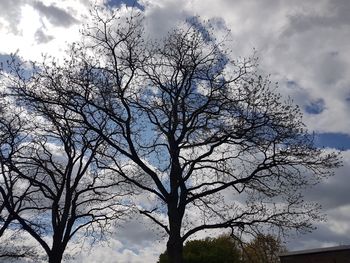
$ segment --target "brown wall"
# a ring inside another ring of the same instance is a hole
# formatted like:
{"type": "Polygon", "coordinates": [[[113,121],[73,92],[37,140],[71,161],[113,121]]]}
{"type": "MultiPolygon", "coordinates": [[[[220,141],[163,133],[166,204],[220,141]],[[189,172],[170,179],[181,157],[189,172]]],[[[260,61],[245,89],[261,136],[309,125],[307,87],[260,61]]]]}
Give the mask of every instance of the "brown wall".
{"type": "Polygon", "coordinates": [[[346,249],[348,250],[332,251],[323,252],[308,254],[302,254],[296,255],[282,256],[280,257],[281,261],[281,263],[350,263],[350,250],[346,249]]]}

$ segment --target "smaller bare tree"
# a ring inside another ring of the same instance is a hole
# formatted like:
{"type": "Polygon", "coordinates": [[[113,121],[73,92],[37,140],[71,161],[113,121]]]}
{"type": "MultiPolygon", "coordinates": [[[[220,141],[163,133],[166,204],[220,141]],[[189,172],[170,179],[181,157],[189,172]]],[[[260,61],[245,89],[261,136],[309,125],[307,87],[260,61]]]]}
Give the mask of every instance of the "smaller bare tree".
{"type": "MultiPolygon", "coordinates": [[[[31,246],[22,245],[18,246],[15,241],[22,233],[21,227],[15,219],[15,214],[20,212],[23,208],[23,202],[28,199],[32,192],[31,185],[21,185],[21,179],[14,173],[0,160],[0,237],[2,241],[0,247],[0,258],[4,258],[8,261],[12,259],[35,256],[35,249],[31,246]],[[11,229],[11,233],[5,233],[7,229],[11,229]]],[[[11,158],[13,153],[11,150],[11,145],[18,143],[26,137],[19,134],[23,127],[23,123],[18,114],[14,112],[11,112],[11,119],[8,119],[9,115],[6,111],[5,102],[1,100],[0,109],[0,149],[1,160],[11,158]]]]}
{"type": "MultiPolygon", "coordinates": [[[[85,230],[84,236],[95,238],[100,238],[113,222],[118,219],[122,219],[129,209],[128,203],[120,198],[129,193],[127,185],[117,177],[99,168],[97,162],[97,156],[105,151],[106,147],[99,136],[80,126],[74,119],[74,115],[70,114],[62,108],[48,106],[21,96],[15,107],[9,103],[7,108],[2,108],[9,114],[2,114],[0,119],[1,127],[0,137],[1,141],[0,162],[1,166],[1,209],[4,220],[0,227],[2,232],[15,223],[34,238],[46,252],[49,262],[61,262],[69,241],[81,230],[85,230]]],[[[8,100],[12,101],[9,95],[8,100]]]]}

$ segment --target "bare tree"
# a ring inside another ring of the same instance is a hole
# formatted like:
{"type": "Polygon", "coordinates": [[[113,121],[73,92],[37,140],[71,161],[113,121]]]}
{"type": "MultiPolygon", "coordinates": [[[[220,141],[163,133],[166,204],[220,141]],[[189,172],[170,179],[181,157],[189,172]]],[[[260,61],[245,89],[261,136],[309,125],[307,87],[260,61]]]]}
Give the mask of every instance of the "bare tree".
{"type": "MultiPolygon", "coordinates": [[[[13,220],[12,215],[7,211],[12,210],[8,201],[14,197],[11,197],[16,180],[16,178],[13,178],[11,175],[5,176],[5,173],[7,173],[6,168],[1,163],[1,178],[0,191],[1,195],[0,204],[0,237],[3,236],[4,231],[5,231],[13,220]]],[[[11,123],[6,122],[3,118],[0,121],[0,143],[2,151],[6,146],[6,144],[13,140],[13,134],[16,134],[16,130],[12,127],[11,123]]],[[[0,107],[0,113],[3,117],[4,113],[4,107],[0,107]]],[[[16,122],[14,118],[12,123],[16,122]]]]}
{"type": "MultiPolygon", "coordinates": [[[[17,175],[8,169],[4,162],[0,161],[1,168],[0,169],[0,237],[2,241],[0,247],[0,258],[5,258],[8,260],[26,257],[35,256],[35,252],[33,247],[24,245],[25,244],[18,245],[14,242],[21,233],[21,227],[15,219],[15,213],[21,211],[23,202],[25,202],[32,192],[30,185],[22,185],[21,180],[17,175]],[[11,229],[11,233],[7,235],[5,233],[6,229],[11,229]]],[[[5,111],[9,109],[4,101],[1,101],[0,108],[0,112],[1,116],[0,121],[0,136],[1,160],[5,158],[12,158],[11,145],[18,143],[26,137],[18,135],[22,131],[23,123],[16,112],[9,113],[5,111]],[[11,113],[11,117],[9,120],[8,118],[11,113]]]]}
{"type": "MultiPolygon", "coordinates": [[[[105,170],[99,168],[96,159],[99,154],[103,154],[106,148],[100,135],[86,129],[74,121],[74,115],[67,112],[63,107],[51,106],[24,97],[15,104],[8,103],[9,107],[4,109],[9,113],[1,115],[1,146],[0,159],[2,179],[0,189],[2,196],[1,208],[6,210],[7,217],[2,225],[2,231],[9,227],[10,223],[15,222],[23,230],[30,234],[46,252],[49,262],[61,262],[69,241],[79,232],[96,239],[106,231],[115,220],[123,218],[129,209],[127,202],[121,200],[122,196],[129,194],[129,190],[120,178],[105,170]]],[[[22,255],[13,253],[14,258],[22,255]]],[[[22,79],[22,84],[26,83],[27,79],[22,79]]],[[[12,76],[8,75],[8,79],[14,80],[12,76]]]]}
{"type": "Polygon", "coordinates": [[[223,44],[215,39],[210,27],[193,19],[185,22],[169,33],[167,37],[158,41],[146,41],[143,35],[142,18],[138,15],[119,17],[115,13],[106,18],[97,11],[92,25],[84,31],[85,42],[74,47],[63,67],[53,63],[44,63],[30,86],[19,84],[13,87],[18,96],[29,98],[51,107],[58,106],[78,116],[75,121],[97,135],[109,148],[100,161],[100,166],[122,176],[128,181],[158,200],[154,202],[153,207],[140,208],[140,213],[149,218],[168,234],[167,251],[171,263],[182,263],[183,242],[198,231],[228,227],[236,235],[243,233],[255,233],[265,226],[274,226],[281,230],[295,229],[302,232],[312,229],[311,222],[319,217],[318,205],[303,201],[302,190],[332,174],[332,169],[340,165],[337,154],[324,151],[313,146],[312,137],[305,129],[299,109],[290,101],[284,101],[267,78],[258,75],[254,58],[234,60],[223,44]]]}

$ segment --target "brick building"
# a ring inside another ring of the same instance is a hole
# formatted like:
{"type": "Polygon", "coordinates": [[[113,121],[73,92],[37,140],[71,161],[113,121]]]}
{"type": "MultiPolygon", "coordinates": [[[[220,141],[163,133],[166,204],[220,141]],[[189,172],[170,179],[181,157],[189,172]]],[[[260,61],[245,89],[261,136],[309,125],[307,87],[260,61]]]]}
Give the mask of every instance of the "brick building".
{"type": "Polygon", "coordinates": [[[284,253],[280,255],[281,263],[350,263],[350,245],[348,246],[341,246],[325,248],[316,249],[299,251],[284,253]]]}

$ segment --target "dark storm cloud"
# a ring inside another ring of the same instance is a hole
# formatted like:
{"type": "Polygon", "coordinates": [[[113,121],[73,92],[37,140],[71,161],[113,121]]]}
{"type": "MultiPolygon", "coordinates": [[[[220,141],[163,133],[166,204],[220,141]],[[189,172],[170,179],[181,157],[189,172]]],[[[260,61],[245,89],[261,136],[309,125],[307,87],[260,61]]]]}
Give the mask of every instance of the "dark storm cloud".
{"type": "Polygon", "coordinates": [[[52,4],[48,6],[39,1],[37,1],[33,3],[33,7],[49,20],[53,25],[57,26],[68,27],[78,22],[75,18],[66,11],[52,4]]]}

